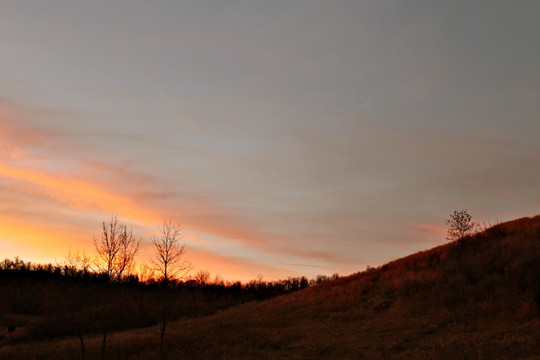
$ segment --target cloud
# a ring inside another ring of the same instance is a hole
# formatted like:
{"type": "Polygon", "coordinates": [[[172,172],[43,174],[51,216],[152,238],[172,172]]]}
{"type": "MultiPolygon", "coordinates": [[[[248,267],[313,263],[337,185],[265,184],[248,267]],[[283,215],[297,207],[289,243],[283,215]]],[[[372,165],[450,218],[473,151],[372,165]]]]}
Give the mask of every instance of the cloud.
{"type": "Polygon", "coordinates": [[[30,115],[30,111],[25,111],[19,105],[4,98],[0,98],[0,155],[3,159],[16,158],[20,156],[20,152],[25,148],[29,146],[34,145],[48,138],[52,137],[53,133],[49,130],[42,129],[38,130],[25,125],[25,121],[30,115]]]}
{"type": "MultiPolygon", "coordinates": [[[[154,224],[160,220],[155,214],[137,205],[133,200],[128,197],[115,194],[105,190],[94,184],[72,177],[53,175],[48,174],[41,171],[4,166],[0,165],[0,176],[6,178],[33,185],[35,185],[32,189],[38,193],[58,202],[79,210],[84,210],[115,213],[127,218],[143,223],[154,224]]],[[[28,191],[28,188],[22,187],[18,187],[23,191],[28,191]]]]}
{"type": "MultiPolygon", "coordinates": [[[[67,151],[71,136],[65,131],[58,132],[38,126],[29,120],[29,114],[40,114],[3,100],[2,125],[3,132],[0,136],[13,148],[17,148],[17,155],[6,158],[0,164],[1,187],[5,195],[9,194],[9,208],[4,207],[3,218],[7,218],[8,212],[19,215],[26,225],[15,228],[5,229],[4,235],[15,243],[26,243],[39,232],[49,235],[41,237],[42,244],[60,249],[65,248],[66,239],[80,239],[84,245],[92,232],[91,220],[98,222],[108,219],[109,214],[117,214],[146,233],[151,232],[147,228],[160,223],[165,216],[181,220],[187,231],[201,233],[205,236],[219,236],[222,242],[236,245],[239,250],[243,248],[261,254],[272,254],[276,259],[280,257],[293,258],[302,262],[336,262],[344,259],[321,251],[297,250],[293,247],[279,246],[280,239],[277,232],[264,231],[259,228],[260,222],[241,215],[234,215],[234,204],[230,207],[220,201],[212,201],[212,197],[197,197],[162,178],[158,179],[148,173],[131,170],[129,164],[119,165],[80,156],[77,150],[84,148],[84,137],[80,148],[67,151]],[[74,218],[70,232],[56,231],[67,225],[70,217],[74,218]],[[51,228],[43,232],[44,223],[51,228]],[[81,232],[88,234],[79,237],[81,232]]],[[[259,269],[271,269],[272,274],[278,271],[273,267],[259,264],[259,269]]],[[[228,256],[229,259],[242,257],[228,256]]],[[[228,266],[236,267],[229,262],[228,266]]]]}
{"type": "Polygon", "coordinates": [[[447,228],[445,226],[427,223],[418,223],[410,222],[406,225],[415,230],[414,234],[420,239],[418,240],[426,241],[430,241],[434,243],[439,243],[445,236],[447,228]]]}
{"type": "Polygon", "coordinates": [[[428,247],[441,236],[430,225],[442,220],[454,208],[468,207],[478,217],[497,214],[531,215],[538,207],[540,166],[538,140],[538,50],[529,41],[538,29],[532,5],[521,8],[498,4],[489,13],[463,3],[423,6],[416,2],[359,4],[339,1],[332,4],[293,3],[283,7],[257,2],[210,11],[201,3],[126,6],[118,4],[75,6],[41,5],[37,8],[13,4],[0,11],[0,35],[7,47],[1,65],[9,70],[2,79],[3,87],[0,100],[0,187],[4,217],[10,212],[36,224],[50,222],[60,229],[68,216],[86,232],[113,213],[123,216],[147,237],[165,217],[182,222],[187,233],[200,236],[208,252],[230,251],[219,262],[252,260],[257,265],[291,269],[352,267],[428,247]]]}

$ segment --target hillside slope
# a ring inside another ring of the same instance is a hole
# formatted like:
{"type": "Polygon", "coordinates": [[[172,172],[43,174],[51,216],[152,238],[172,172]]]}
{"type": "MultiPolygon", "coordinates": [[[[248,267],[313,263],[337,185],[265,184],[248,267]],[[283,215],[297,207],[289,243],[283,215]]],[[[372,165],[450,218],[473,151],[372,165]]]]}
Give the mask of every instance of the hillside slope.
{"type": "MultiPolygon", "coordinates": [[[[540,216],[500,224],[466,239],[463,244],[450,243],[391,262],[383,266],[261,303],[250,303],[208,317],[175,322],[168,328],[167,353],[169,359],[184,358],[196,359],[281,358],[299,359],[303,358],[432,359],[531,359],[540,357],[540,216]]],[[[109,357],[117,359],[158,359],[158,334],[156,328],[127,331],[113,335],[109,347],[109,357]]],[[[74,338],[47,343],[6,346],[0,350],[0,358],[80,358],[78,344],[74,338]]],[[[98,337],[87,340],[88,358],[98,357],[99,341],[98,337]]]]}

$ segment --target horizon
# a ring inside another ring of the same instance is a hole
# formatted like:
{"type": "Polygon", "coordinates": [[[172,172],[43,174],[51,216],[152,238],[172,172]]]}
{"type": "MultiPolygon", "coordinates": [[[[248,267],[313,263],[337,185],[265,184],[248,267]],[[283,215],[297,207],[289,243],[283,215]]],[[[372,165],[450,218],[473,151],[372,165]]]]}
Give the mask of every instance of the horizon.
{"type": "Polygon", "coordinates": [[[0,256],[35,262],[62,262],[69,249],[94,254],[92,235],[99,236],[101,224],[115,214],[142,240],[137,262],[141,264],[152,254],[151,241],[165,218],[181,224],[189,261],[194,265],[193,275],[200,270],[232,280],[248,281],[261,276],[267,281],[297,276],[346,275],[445,243],[445,220],[454,210],[467,209],[476,221],[494,223],[539,214],[540,135],[540,48],[533,45],[540,34],[540,2],[526,1],[516,4],[500,1],[436,3],[408,2],[292,1],[282,5],[253,1],[174,3],[163,1],[125,4],[102,1],[68,3],[53,1],[7,1],[0,3],[1,82],[0,99],[0,256]]]}

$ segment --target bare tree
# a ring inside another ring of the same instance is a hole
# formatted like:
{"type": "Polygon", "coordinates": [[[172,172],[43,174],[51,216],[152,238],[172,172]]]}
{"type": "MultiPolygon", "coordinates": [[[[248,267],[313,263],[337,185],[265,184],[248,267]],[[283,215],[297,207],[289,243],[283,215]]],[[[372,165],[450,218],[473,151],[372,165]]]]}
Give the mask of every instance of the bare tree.
{"type": "Polygon", "coordinates": [[[162,286],[160,315],[161,319],[160,344],[160,351],[162,359],[165,357],[164,346],[164,338],[167,324],[171,311],[168,299],[168,289],[171,281],[185,276],[192,267],[186,258],[187,251],[184,244],[180,244],[181,236],[181,228],[179,224],[173,224],[171,220],[164,220],[163,224],[160,228],[160,236],[155,236],[151,239],[154,246],[154,256],[149,260],[160,278],[162,286]]]}
{"type": "Polygon", "coordinates": [[[199,270],[193,279],[202,287],[209,283],[211,274],[207,271],[203,270],[199,270]]]}
{"type": "Polygon", "coordinates": [[[129,232],[126,231],[126,226],[124,223],[124,228],[122,234],[120,238],[120,250],[117,269],[118,269],[118,278],[122,280],[122,276],[131,274],[135,263],[135,257],[138,251],[140,245],[141,239],[136,239],[134,238],[131,228],[129,232]]]}
{"type": "Polygon", "coordinates": [[[99,239],[94,235],[93,240],[100,262],[98,265],[99,270],[105,273],[110,280],[121,280],[125,272],[129,272],[134,264],[134,259],[140,245],[141,240],[136,240],[131,229],[128,231],[127,225],[119,220],[116,216],[112,216],[108,223],[102,222],[102,233],[99,239]]]}
{"type": "Polygon", "coordinates": [[[478,223],[472,220],[472,216],[468,213],[467,209],[459,211],[455,210],[454,213],[450,215],[450,218],[446,220],[446,223],[449,227],[447,231],[447,240],[452,241],[458,240],[462,244],[464,238],[468,235],[473,234],[475,229],[479,227],[478,223]]]}
{"type": "MultiPolygon", "coordinates": [[[[141,240],[135,239],[132,230],[128,230],[127,225],[123,222],[119,221],[116,216],[112,216],[108,223],[102,222],[102,232],[99,240],[94,234],[93,239],[94,245],[98,254],[98,260],[97,265],[100,271],[107,275],[108,280],[112,280],[121,281],[125,273],[129,272],[134,264],[134,259],[140,245],[141,240]]],[[[107,338],[107,334],[111,317],[114,312],[113,305],[119,299],[112,299],[106,295],[103,301],[103,311],[105,315],[101,320],[101,326],[103,331],[102,350],[102,357],[105,358],[105,351],[107,338]]],[[[105,290],[104,294],[109,293],[105,290]]]]}
{"type": "Polygon", "coordinates": [[[181,236],[181,228],[179,224],[174,224],[169,220],[165,220],[160,228],[160,236],[153,236],[152,241],[154,248],[154,256],[150,261],[154,267],[154,269],[159,276],[165,286],[167,286],[171,280],[184,277],[192,267],[186,258],[187,249],[184,244],[180,244],[181,236]]]}
{"type": "Polygon", "coordinates": [[[65,257],[64,265],[70,271],[74,274],[78,272],[83,274],[87,274],[91,267],[91,258],[87,255],[83,249],[82,253],[79,251],[73,252],[70,247],[66,256],[65,257]]]}

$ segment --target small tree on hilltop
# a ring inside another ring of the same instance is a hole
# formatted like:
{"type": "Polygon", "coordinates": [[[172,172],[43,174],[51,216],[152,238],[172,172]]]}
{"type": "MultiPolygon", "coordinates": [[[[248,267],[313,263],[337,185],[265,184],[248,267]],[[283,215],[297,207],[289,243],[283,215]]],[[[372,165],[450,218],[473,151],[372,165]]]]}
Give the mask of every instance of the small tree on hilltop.
{"type": "Polygon", "coordinates": [[[475,229],[479,227],[478,223],[472,220],[472,216],[468,213],[467,209],[459,211],[455,210],[453,214],[451,214],[449,219],[446,220],[446,223],[449,227],[447,231],[447,235],[446,239],[450,241],[458,241],[462,244],[465,237],[474,233],[475,229]]]}

